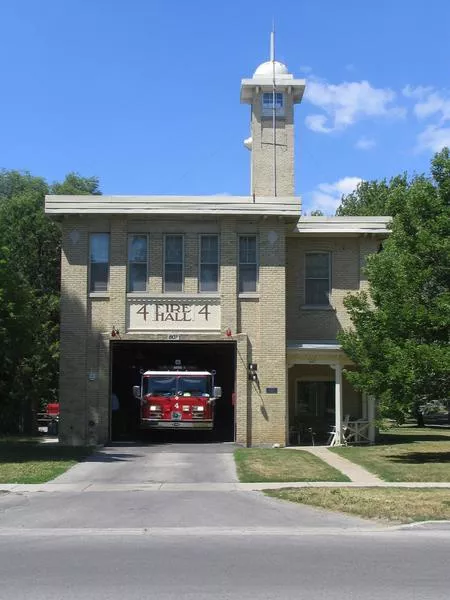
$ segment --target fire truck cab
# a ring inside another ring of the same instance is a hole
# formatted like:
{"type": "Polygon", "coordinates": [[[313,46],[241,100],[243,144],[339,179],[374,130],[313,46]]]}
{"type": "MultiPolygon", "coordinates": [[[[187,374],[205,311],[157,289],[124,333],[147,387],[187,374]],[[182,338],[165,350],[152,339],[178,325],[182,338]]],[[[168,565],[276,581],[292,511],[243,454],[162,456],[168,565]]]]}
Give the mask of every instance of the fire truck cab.
{"type": "Polygon", "coordinates": [[[190,429],[213,430],[214,416],[215,401],[222,396],[222,388],[214,386],[214,379],[215,371],[151,370],[141,373],[141,386],[133,386],[133,395],[140,400],[140,414],[139,423],[141,429],[190,429]]]}

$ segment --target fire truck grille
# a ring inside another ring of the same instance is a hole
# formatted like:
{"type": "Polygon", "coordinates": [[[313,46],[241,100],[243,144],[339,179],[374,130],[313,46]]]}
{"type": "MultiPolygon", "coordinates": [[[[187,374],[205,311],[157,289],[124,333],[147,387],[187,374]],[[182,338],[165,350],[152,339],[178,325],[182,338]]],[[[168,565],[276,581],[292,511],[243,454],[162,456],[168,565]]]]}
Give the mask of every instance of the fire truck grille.
{"type": "Polygon", "coordinates": [[[192,412],[192,420],[203,420],[204,416],[204,413],[202,412],[192,412]]]}

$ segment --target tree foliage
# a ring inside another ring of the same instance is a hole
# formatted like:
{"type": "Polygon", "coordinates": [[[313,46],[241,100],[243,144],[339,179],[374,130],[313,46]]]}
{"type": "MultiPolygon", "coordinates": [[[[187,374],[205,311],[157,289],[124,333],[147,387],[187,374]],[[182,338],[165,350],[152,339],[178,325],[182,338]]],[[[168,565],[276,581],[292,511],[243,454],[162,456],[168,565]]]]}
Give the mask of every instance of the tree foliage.
{"type": "Polygon", "coordinates": [[[336,212],[336,216],[392,216],[398,211],[394,201],[394,195],[397,190],[403,190],[408,187],[408,182],[407,175],[403,174],[393,178],[388,182],[384,179],[380,181],[363,181],[357,186],[356,190],[342,198],[341,203],[336,212]]]}
{"type": "Polygon", "coordinates": [[[356,363],[357,371],[347,373],[347,378],[358,388],[378,397],[383,412],[400,420],[409,412],[425,402],[447,398],[450,390],[450,152],[446,149],[434,157],[431,167],[431,177],[417,176],[408,181],[405,176],[392,180],[390,184],[373,182],[357,190],[344,210],[356,207],[369,211],[382,206],[393,213],[391,234],[383,245],[383,251],[368,258],[366,268],[370,291],[349,295],[345,301],[354,329],[341,333],[340,338],[344,351],[356,363]],[[375,197],[378,189],[381,198],[375,197]]]}
{"type": "Polygon", "coordinates": [[[64,180],[50,185],[42,178],[16,171],[0,171],[0,237],[2,246],[0,255],[0,431],[9,432],[20,431],[31,432],[35,414],[43,403],[57,399],[58,381],[59,335],[60,231],[57,225],[44,214],[44,198],[46,193],[69,194],[100,194],[97,178],[84,178],[75,173],[69,173],[64,180]]]}

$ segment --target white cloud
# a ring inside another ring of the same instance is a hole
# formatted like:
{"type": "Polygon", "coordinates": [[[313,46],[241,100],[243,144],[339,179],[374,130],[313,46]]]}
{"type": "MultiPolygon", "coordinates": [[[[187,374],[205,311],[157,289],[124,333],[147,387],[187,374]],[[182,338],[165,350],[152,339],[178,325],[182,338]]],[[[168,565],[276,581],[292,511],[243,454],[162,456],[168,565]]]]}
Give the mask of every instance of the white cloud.
{"type": "Polygon", "coordinates": [[[306,92],[306,99],[312,104],[322,109],[326,113],[321,115],[315,114],[306,118],[306,125],[314,131],[324,133],[345,129],[361,119],[369,117],[383,117],[400,118],[405,116],[406,112],[404,108],[393,104],[396,98],[396,93],[388,88],[373,88],[368,81],[352,82],[345,82],[337,85],[313,78],[309,83],[306,92]]]}
{"type": "Polygon", "coordinates": [[[345,177],[333,183],[320,183],[311,195],[311,210],[319,209],[326,214],[335,214],[337,207],[340,205],[342,196],[353,192],[356,188],[363,180],[358,177],[345,177]]]}
{"type": "Polygon", "coordinates": [[[436,125],[429,125],[425,130],[418,135],[417,142],[417,148],[419,151],[424,150],[430,150],[433,152],[438,152],[445,146],[450,147],[450,127],[440,127],[436,125]]]}
{"type": "Polygon", "coordinates": [[[402,89],[402,93],[405,97],[409,98],[420,99],[428,95],[434,89],[430,86],[418,86],[414,87],[408,84],[402,89]]]}
{"type": "Polygon", "coordinates": [[[426,118],[436,114],[442,121],[450,120],[450,97],[444,97],[440,92],[432,92],[422,99],[423,100],[415,104],[414,109],[414,113],[419,118],[426,118]]]}
{"type": "Polygon", "coordinates": [[[418,119],[423,120],[432,118],[435,122],[427,126],[417,137],[417,150],[422,151],[429,150],[433,152],[438,152],[445,146],[450,146],[450,127],[448,123],[450,120],[450,90],[438,90],[429,86],[421,86],[413,87],[408,85],[402,91],[404,95],[417,101],[414,106],[414,113],[418,119]]]}
{"type": "Polygon", "coordinates": [[[313,115],[308,115],[305,119],[306,126],[313,131],[318,132],[324,133],[328,133],[332,131],[332,129],[325,126],[327,119],[326,115],[315,114],[313,115]]]}
{"type": "Polygon", "coordinates": [[[371,138],[362,137],[356,142],[355,146],[357,149],[366,150],[372,149],[376,145],[376,141],[375,140],[371,138]]]}

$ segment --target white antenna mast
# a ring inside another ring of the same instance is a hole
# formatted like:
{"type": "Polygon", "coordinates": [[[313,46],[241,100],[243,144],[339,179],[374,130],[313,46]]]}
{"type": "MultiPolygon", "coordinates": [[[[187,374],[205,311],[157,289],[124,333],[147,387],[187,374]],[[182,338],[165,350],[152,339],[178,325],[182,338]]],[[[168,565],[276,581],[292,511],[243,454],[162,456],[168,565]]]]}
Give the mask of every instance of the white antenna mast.
{"type": "Polygon", "coordinates": [[[273,20],[272,27],[272,31],[270,37],[270,61],[272,62],[273,76],[272,110],[273,143],[273,182],[274,196],[277,197],[277,180],[276,157],[276,89],[275,66],[275,25],[273,20]]]}

